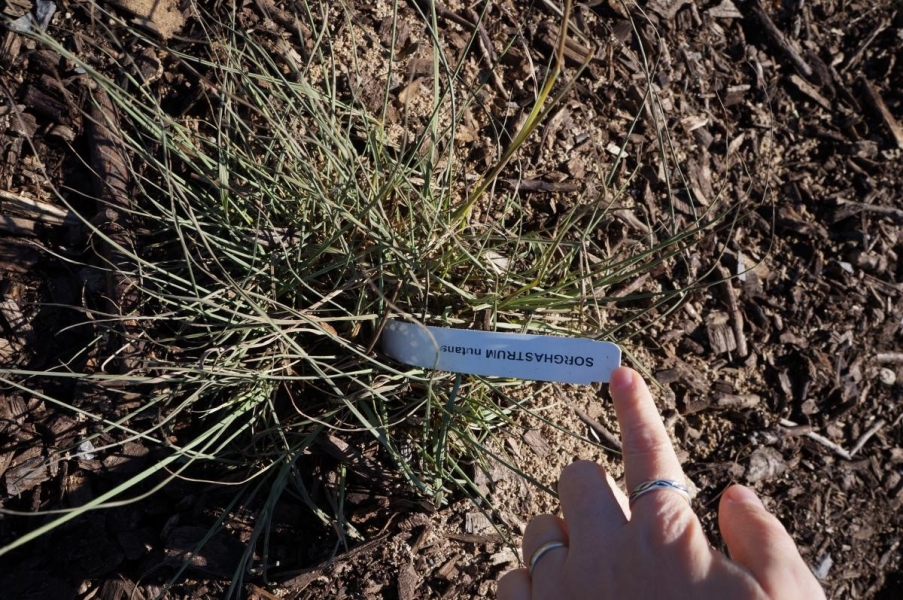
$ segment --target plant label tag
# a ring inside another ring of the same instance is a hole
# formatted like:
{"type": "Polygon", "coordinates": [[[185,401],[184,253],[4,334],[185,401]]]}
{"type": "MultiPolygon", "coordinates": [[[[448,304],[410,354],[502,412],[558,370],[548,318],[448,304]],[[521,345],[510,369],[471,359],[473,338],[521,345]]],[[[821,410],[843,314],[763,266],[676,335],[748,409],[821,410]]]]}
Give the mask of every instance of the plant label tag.
{"type": "Polygon", "coordinates": [[[383,351],[395,360],[413,366],[469,374],[531,380],[584,384],[609,381],[612,371],[620,365],[621,350],[616,344],[588,339],[537,335],[478,331],[433,327],[394,320],[388,322],[382,335],[383,351]]]}

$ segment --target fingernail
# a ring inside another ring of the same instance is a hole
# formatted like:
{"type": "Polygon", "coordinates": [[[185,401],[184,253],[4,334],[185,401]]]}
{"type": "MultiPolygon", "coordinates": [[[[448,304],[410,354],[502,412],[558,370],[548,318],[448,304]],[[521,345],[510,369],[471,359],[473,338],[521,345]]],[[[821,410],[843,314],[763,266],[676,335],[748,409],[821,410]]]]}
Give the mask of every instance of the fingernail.
{"type": "Polygon", "coordinates": [[[634,379],[633,372],[627,368],[621,367],[613,371],[609,384],[610,391],[620,393],[629,391],[634,386],[634,379]]]}
{"type": "Polygon", "coordinates": [[[734,485],[728,492],[728,499],[730,502],[742,504],[754,504],[760,507],[764,507],[758,495],[752,490],[744,486],[738,485],[734,485]]]}

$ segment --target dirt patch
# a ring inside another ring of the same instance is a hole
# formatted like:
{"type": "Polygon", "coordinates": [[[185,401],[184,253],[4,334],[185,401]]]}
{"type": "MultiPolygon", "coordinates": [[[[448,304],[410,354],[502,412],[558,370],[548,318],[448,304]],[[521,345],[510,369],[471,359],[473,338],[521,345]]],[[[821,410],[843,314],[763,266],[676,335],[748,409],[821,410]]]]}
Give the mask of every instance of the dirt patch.
{"type": "Polygon", "coordinates": [[[164,39],[168,39],[181,31],[185,24],[185,18],[179,9],[178,3],[173,0],[111,0],[111,4],[128,12],[135,16],[136,23],[157,33],[164,39]]]}

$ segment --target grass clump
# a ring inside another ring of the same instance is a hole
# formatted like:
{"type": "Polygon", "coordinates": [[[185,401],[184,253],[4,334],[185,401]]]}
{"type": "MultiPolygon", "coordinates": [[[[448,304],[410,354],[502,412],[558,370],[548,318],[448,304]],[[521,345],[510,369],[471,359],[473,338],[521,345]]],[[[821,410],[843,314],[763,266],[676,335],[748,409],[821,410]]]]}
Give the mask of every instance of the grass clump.
{"type": "MultiPolygon", "coordinates": [[[[39,373],[5,372],[5,382],[37,396],[36,380],[73,377],[110,395],[123,388],[144,394],[130,413],[114,416],[44,393],[44,399],[67,411],[79,412],[91,426],[79,442],[110,438],[118,445],[133,439],[160,452],[161,460],[79,508],[57,514],[0,550],[3,554],[85,512],[146,496],[175,478],[213,477],[236,488],[235,502],[257,507],[257,528],[235,579],[264,561],[270,518],[280,502],[304,502],[343,540],[362,536],[342,515],[344,475],[338,478],[327,504],[310,498],[310,476],[298,463],[327,433],[360,441],[366,433],[409,484],[438,504],[460,489],[478,495],[471,470],[492,451],[494,431],[530,404],[507,393],[508,382],[426,372],[390,362],[379,353],[378,334],[386,318],[403,318],[452,327],[469,327],[474,321],[502,331],[553,333],[622,341],[678,305],[688,288],[662,290],[611,317],[609,291],[643,273],[672,266],[711,232],[728,226],[732,208],[702,208],[688,226],[666,221],[648,226],[643,238],[624,241],[613,253],[597,231],[619,211],[634,206],[627,193],[635,176],[616,161],[594,192],[581,194],[573,208],[550,226],[533,220],[516,193],[495,190],[496,177],[503,171],[517,178],[516,151],[567,90],[575,73],[562,69],[562,44],[547,66],[549,77],[521,134],[498,133],[497,167],[476,173],[456,135],[466,115],[488,113],[477,88],[448,60],[434,14],[421,14],[421,34],[432,41],[432,73],[421,88],[419,105],[397,107],[403,59],[393,49],[376,68],[354,50],[362,33],[340,3],[305,4],[302,53],[269,30],[244,28],[235,13],[196,14],[195,42],[164,46],[137,30],[115,25],[89,53],[46,35],[40,39],[85,73],[82,77],[113,100],[123,125],[116,143],[131,160],[133,193],[130,218],[140,229],[136,250],[126,248],[140,302],[129,315],[93,309],[94,342],[72,360],[39,373]],[[141,79],[124,59],[135,46],[150,48],[193,85],[186,102],[141,79]],[[131,349],[127,362],[105,353],[111,335],[131,349]],[[120,44],[123,30],[131,36],[130,49],[120,44]]],[[[116,242],[94,225],[94,235],[108,245],[116,242]]],[[[663,133],[661,161],[669,163],[668,143],[663,133]]],[[[107,274],[115,265],[102,262],[91,267],[107,274]]],[[[60,450],[54,460],[79,452],[76,447],[60,450]]]]}

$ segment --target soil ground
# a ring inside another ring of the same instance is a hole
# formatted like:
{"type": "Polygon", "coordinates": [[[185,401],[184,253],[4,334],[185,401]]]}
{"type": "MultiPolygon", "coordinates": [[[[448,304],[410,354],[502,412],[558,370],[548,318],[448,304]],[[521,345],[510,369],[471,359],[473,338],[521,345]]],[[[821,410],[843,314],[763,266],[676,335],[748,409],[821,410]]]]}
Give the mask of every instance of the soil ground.
{"type": "MultiPolygon", "coordinates": [[[[897,598],[903,590],[903,512],[903,342],[903,87],[903,10],[894,0],[783,0],[650,0],[636,5],[594,0],[576,5],[573,24],[595,48],[595,55],[564,101],[518,159],[523,204],[540,220],[554,220],[571,207],[573,194],[594,184],[623,144],[628,171],[656,149],[655,111],[661,111],[687,180],[670,205],[681,219],[681,209],[748,199],[754,208],[727,243],[700,246],[683,273],[662,270],[632,282],[610,316],[643,303],[642,296],[698,277],[710,284],[691,292],[680,310],[631,335],[632,359],[657,382],[657,399],[697,494],[694,504],[714,545],[721,547],[713,512],[721,491],[735,481],[753,486],[783,521],[831,598],[897,598]],[[644,108],[640,45],[648,51],[661,104],[644,108]],[[644,117],[624,138],[637,111],[644,117]]],[[[362,480],[347,500],[348,515],[368,541],[345,549],[300,506],[279,508],[266,577],[252,572],[240,591],[247,598],[493,597],[496,578],[520,560],[499,534],[518,536],[532,515],[557,509],[555,499],[497,465],[474,476],[497,511],[499,531],[466,499],[437,509],[389,479],[376,487],[362,480]]],[[[41,370],[57,364],[84,340],[71,326],[78,318],[55,305],[79,306],[90,282],[65,259],[80,234],[68,225],[18,210],[17,197],[51,200],[47,178],[72,193],[90,195],[89,144],[80,115],[84,106],[60,57],[6,28],[0,46],[0,259],[2,282],[0,357],[5,366],[41,370]]],[[[214,486],[185,482],[130,505],[90,514],[2,559],[0,598],[154,598],[175,572],[181,555],[203,537],[231,495],[214,486]]],[[[0,508],[26,512],[78,506],[156,458],[141,442],[128,442],[114,454],[35,468],[51,448],[64,447],[79,432],[79,419],[38,398],[8,387],[0,392],[0,508]]],[[[547,386],[534,409],[545,421],[525,417],[503,435],[503,451],[550,488],[561,468],[576,458],[596,459],[620,476],[620,457],[593,438],[597,431],[618,429],[604,389],[547,386]]],[[[465,77],[483,78],[487,59],[502,53],[498,79],[488,78],[485,103],[514,122],[529,106],[539,76],[532,65],[546,64],[559,25],[554,2],[505,2],[490,4],[482,26],[493,50],[458,52],[465,77]]],[[[164,596],[171,598],[221,598],[255,517],[251,510],[234,510],[214,541],[164,596]]],[[[357,31],[335,31],[335,44],[360,57],[380,56],[391,6],[349,2],[357,31]]],[[[189,101],[190,87],[168,58],[126,38],[120,51],[131,52],[155,85],[168,86],[172,104],[189,101]]],[[[291,44],[304,44],[290,29],[293,2],[247,2],[240,10],[245,25],[274,28],[291,44]]],[[[89,2],[61,2],[47,29],[69,43],[99,27],[89,2]]],[[[415,0],[399,3],[406,65],[430,56],[415,0]]],[[[143,22],[190,51],[193,22],[187,2],[143,22]]],[[[470,4],[447,0],[438,18],[444,43],[457,50],[475,17],[470,4]]],[[[643,168],[634,183],[633,197],[651,221],[663,210],[664,173],[643,168]]],[[[489,124],[474,122],[469,140],[475,171],[486,168],[496,149],[489,124]]],[[[644,223],[624,215],[604,224],[612,247],[643,229],[644,223]]],[[[34,527],[34,518],[0,514],[0,543],[34,527]]],[[[415,66],[397,110],[416,110],[415,66]]],[[[328,473],[336,449],[327,443],[310,468],[328,473]]],[[[141,11],[141,4],[115,1],[108,6],[128,20],[141,11]]],[[[33,8],[28,0],[4,4],[3,13],[16,19],[33,8]]],[[[86,393],[95,407],[135,401],[86,393]]],[[[474,218],[505,218],[485,204],[474,218]]],[[[578,44],[569,51],[579,59],[589,49],[578,44]]],[[[76,393],[71,389],[43,389],[48,395],[76,393]]]]}

